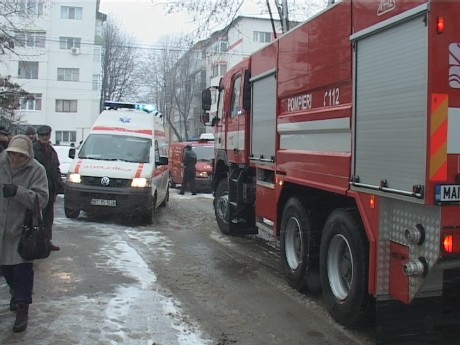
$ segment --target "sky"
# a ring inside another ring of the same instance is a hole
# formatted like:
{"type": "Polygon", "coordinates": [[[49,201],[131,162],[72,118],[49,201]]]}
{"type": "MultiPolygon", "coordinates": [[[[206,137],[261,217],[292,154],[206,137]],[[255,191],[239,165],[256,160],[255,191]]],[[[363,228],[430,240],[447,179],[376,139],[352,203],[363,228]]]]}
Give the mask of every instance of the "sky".
{"type": "MultiPolygon", "coordinates": [[[[101,0],[100,7],[100,12],[104,13],[113,18],[124,28],[127,33],[133,35],[139,44],[152,45],[158,44],[159,38],[169,35],[178,35],[191,32],[195,27],[192,16],[186,12],[170,14],[167,14],[160,1],[144,0],[101,0]]],[[[247,1],[248,4],[243,9],[244,14],[251,15],[258,12],[255,6],[251,1],[247,1]]]]}

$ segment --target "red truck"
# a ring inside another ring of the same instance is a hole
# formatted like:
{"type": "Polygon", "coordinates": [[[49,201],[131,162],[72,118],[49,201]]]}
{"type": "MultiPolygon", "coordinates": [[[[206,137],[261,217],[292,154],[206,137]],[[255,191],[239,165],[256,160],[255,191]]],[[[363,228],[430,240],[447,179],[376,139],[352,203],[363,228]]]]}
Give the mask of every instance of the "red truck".
{"type": "MultiPolygon", "coordinates": [[[[460,3],[455,1],[400,0],[392,1],[346,0],[336,3],[253,54],[227,72],[215,88],[219,94],[217,109],[213,119],[216,153],[213,176],[214,207],[218,226],[224,234],[268,232],[279,243],[284,274],[289,284],[300,291],[321,292],[328,311],[342,325],[355,326],[367,321],[370,314],[377,317],[377,334],[382,340],[400,331],[413,334],[427,332],[428,322],[434,328],[446,311],[442,306],[451,283],[460,280],[460,106],[460,37],[457,23],[460,16],[460,3]]],[[[211,109],[211,88],[203,91],[203,110],[211,109]]]]}
{"type": "Polygon", "coordinates": [[[211,192],[212,174],[212,162],[214,158],[214,145],[213,141],[205,140],[197,140],[199,141],[183,142],[177,142],[169,144],[169,158],[170,180],[170,186],[173,188],[182,183],[183,173],[184,169],[182,163],[185,146],[189,144],[197,155],[196,172],[196,187],[198,191],[211,192]]]}

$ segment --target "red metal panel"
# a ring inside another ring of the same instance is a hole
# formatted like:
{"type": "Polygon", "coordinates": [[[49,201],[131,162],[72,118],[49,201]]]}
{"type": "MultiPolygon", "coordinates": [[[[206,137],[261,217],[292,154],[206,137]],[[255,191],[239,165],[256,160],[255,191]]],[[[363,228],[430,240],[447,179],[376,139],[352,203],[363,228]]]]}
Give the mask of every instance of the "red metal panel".
{"type": "Polygon", "coordinates": [[[409,248],[405,246],[392,242],[391,241],[390,248],[390,281],[389,292],[391,297],[402,302],[406,304],[409,303],[409,281],[408,277],[404,275],[403,265],[408,262],[409,256],[409,248]]]}
{"type": "Polygon", "coordinates": [[[256,217],[259,218],[259,217],[266,218],[272,221],[276,222],[275,216],[276,212],[276,193],[275,189],[274,189],[259,185],[256,185],[256,198],[258,202],[256,204],[256,217]]]}
{"type": "Polygon", "coordinates": [[[352,0],[353,10],[353,34],[380,22],[388,19],[405,11],[430,1],[424,0],[398,1],[390,1],[376,0],[372,1],[366,0],[352,0]]]}
{"type": "Polygon", "coordinates": [[[278,152],[277,157],[277,170],[281,172],[285,173],[285,181],[300,184],[298,185],[310,186],[341,194],[345,194],[349,187],[351,163],[351,156],[348,152],[343,154],[337,153],[330,154],[323,152],[320,153],[283,150],[278,152]]]}

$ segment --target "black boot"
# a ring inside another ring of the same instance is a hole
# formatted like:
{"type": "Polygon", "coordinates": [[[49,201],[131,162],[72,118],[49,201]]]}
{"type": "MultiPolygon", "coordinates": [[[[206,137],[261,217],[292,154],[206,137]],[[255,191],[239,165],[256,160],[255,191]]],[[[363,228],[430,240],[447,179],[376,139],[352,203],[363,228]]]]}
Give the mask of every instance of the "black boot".
{"type": "Polygon", "coordinates": [[[26,330],[28,323],[28,318],[29,304],[28,304],[20,302],[17,304],[16,319],[13,327],[13,331],[16,332],[22,332],[26,330]]]}

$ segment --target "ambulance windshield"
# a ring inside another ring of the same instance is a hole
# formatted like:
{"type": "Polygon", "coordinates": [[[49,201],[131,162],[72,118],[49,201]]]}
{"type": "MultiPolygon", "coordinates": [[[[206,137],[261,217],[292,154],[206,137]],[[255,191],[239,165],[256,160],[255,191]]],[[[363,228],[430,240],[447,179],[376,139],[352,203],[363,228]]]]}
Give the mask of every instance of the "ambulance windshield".
{"type": "Polygon", "coordinates": [[[122,135],[104,134],[92,134],[88,136],[79,152],[78,157],[88,159],[121,161],[137,163],[149,163],[151,140],[146,138],[142,138],[122,135]]]}

